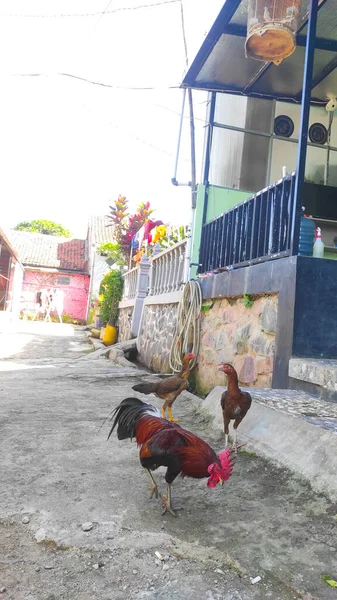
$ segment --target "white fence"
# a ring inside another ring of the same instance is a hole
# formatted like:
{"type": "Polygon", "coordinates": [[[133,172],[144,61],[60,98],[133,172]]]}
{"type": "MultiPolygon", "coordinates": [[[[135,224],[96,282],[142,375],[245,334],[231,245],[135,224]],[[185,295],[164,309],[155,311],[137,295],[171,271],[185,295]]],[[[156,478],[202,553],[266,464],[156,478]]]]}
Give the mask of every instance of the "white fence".
{"type": "Polygon", "coordinates": [[[187,240],[183,240],[167,250],[150,259],[151,264],[150,275],[150,286],[149,295],[152,296],[169,293],[180,290],[183,284],[184,270],[184,261],[185,257],[187,240]]]}
{"type": "MultiPolygon", "coordinates": [[[[170,248],[148,259],[144,256],[142,260],[138,265],[124,274],[124,288],[122,301],[133,300],[137,297],[138,293],[139,277],[139,270],[143,271],[144,265],[147,265],[146,272],[149,273],[149,281],[147,285],[148,290],[147,295],[154,296],[178,291],[182,288],[184,275],[184,263],[186,250],[187,240],[183,240],[170,248]],[[150,270],[147,266],[150,265],[150,270]]],[[[144,282],[142,282],[142,295],[144,291],[144,282]]]]}
{"type": "Polygon", "coordinates": [[[123,300],[131,300],[135,298],[137,294],[137,289],[138,275],[139,267],[137,266],[132,269],[126,272],[123,276],[124,281],[123,296],[123,300]]]}

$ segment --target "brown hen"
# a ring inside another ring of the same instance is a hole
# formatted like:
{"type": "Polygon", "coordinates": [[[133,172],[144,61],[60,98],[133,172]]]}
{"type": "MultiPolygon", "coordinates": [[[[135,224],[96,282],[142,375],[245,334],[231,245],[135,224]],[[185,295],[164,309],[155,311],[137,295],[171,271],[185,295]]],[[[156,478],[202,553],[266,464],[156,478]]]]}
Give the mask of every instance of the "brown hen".
{"type": "Polygon", "coordinates": [[[188,353],[183,358],[181,371],[177,374],[155,383],[143,383],[133,386],[132,389],[136,391],[147,395],[151,393],[155,394],[156,396],[165,401],[161,410],[162,417],[165,418],[165,411],[167,410],[170,422],[177,422],[177,420],[173,418],[172,409],[172,405],[180,393],[186,389],[190,372],[190,361],[194,359],[195,355],[192,353],[188,353]]]}
{"type": "Polygon", "coordinates": [[[223,415],[225,439],[225,447],[227,448],[228,444],[229,424],[231,420],[234,420],[234,441],[233,448],[237,454],[238,449],[237,440],[237,428],[247,413],[251,405],[252,401],[250,394],[246,392],[242,392],[238,385],[238,378],[236,370],[232,365],[225,363],[219,369],[227,375],[228,380],[227,385],[227,390],[221,395],[221,404],[223,415]]]}

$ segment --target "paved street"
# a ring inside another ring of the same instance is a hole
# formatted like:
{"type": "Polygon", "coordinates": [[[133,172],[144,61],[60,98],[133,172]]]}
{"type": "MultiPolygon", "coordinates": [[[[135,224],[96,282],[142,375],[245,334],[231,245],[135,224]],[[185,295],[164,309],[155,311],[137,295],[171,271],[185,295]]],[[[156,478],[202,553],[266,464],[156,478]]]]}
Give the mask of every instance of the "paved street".
{"type": "MultiPolygon", "coordinates": [[[[128,441],[118,442],[115,436],[107,443],[108,423],[102,424],[113,408],[121,399],[133,394],[130,387],[141,379],[138,371],[121,369],[105,359],[92,360],[85,332],[66,326],[26,323],[17,331],[12,326],[0,335],[0,399],[1,480],[0,497],[0,597],[6,600],[137,600],[143,598],[151,600],[246,600],[336,599],[336,590],[322,582],[321,573],[337,579],[337,508],[323,496],[315,495],[307,485],[286,471],[258,457],[243,452],[238,456],[232,478],[222,488],[208,489],[205,480],[176,480],[173,486],[173,504],[183,508],[175,519],[169,515],[162,516],[159,500],[149,500],[148,480],[140,467],[136,445],[128,441]],[[261,582],[252,585],[251,578],[261,576],[261,582]],[[156,551],[162,555],[163,561],[156,558],[156,551]],[[91,524],[83,531],[85,522],[91,524]]],[[[219,451],[223,442],[197,413],[197,405],[187,393],[176,401],[175,410],[183,425],[205,438],[219,451]]],[[[161,470],[155,476],[163,492],[164,484],[161,470]]],[[[160,402],[150,395],[149,400],[159,406],[160,402]]]]}

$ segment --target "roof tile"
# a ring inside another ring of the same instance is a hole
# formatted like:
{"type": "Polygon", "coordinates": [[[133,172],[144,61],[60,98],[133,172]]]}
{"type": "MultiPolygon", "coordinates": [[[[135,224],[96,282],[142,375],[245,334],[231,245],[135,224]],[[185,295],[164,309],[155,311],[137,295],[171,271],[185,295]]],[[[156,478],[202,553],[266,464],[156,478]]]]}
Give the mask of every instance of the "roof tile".
{"type": "Polygon", "coordinates": [[[89,228],[91,228],[92,236],[92,242],[98,245],[115,242],[114,235],[114,231],[111,225],[111,219],[107,216],[91,216],[89,223],[89,228]]]}
{"type": "Polygon", "coordinates": [[[55,268],[62,270],[66,270],[88,272],[87,261],[86,240],[78,239],[71,239],[62,237],[22,231],[8,230],[7,235],[12,245],[17,252],[22,263],[26,266],[31,266],[55,268]]]}

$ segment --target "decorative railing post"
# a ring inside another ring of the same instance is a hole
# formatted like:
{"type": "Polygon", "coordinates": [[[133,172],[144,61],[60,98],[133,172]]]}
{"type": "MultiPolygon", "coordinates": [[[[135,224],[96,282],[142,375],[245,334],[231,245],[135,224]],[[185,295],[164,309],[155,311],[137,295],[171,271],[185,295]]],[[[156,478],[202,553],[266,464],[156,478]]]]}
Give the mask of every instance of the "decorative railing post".
{"type": "Polygon", "coordinates": [[[149,258],[144,254],[139,264],[137,284],[136,292],[135,301],[131,324],[131,334],[137,338],[138,334],[141,318],[144,300],[147,295],[148,288],[149,284],[149,273],[151,265],[149,258]]]}

